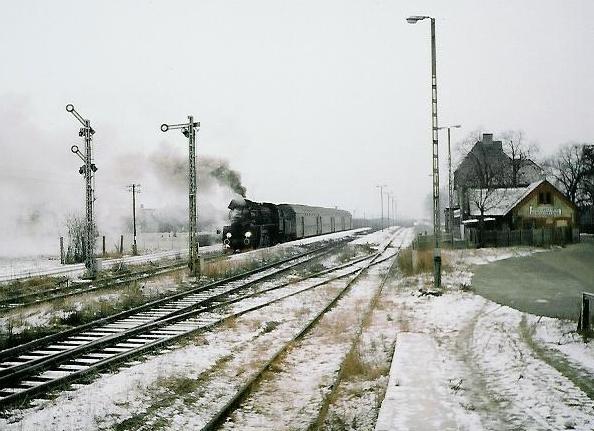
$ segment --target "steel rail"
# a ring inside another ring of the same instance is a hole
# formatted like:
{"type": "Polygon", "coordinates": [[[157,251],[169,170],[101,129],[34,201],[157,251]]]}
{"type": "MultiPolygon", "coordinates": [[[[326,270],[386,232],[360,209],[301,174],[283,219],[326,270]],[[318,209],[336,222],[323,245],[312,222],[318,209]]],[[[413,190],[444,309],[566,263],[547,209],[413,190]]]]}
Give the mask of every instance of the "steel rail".
{"type": "MultiPolygon", "coordinates": [[[[397,261],[395,258],[391,263],[389,268],[384,277],[383,277],[377,290],[374,294],[361,321],[358,329],[355,334],[347,352],[343,357],[343,360],[338,371],[335,375],[331,384],[328,385],[329,389],[323,396],[322,403],[318,411],[318,415],[310,424],[307,428],[309,430],[320,430],[326,418],[330,403],[339,388],[341,382],[343,377],[344,369],[344,360],[352,355],[361,339],[365,325],[370,319],[392,270],[397,261]]],[[[395,254],[396,256],[401,252],[402,245],[401,244],[395,254]]]]}
{"type": "MultiPolygon", "coordinates": [[[[37,305],[42,303],[77,295],[91,292],[98,290],[116,286],[161,275],[185,268],[187,265],[187,260],[182,260],[177,262],[119,275],[113,275],[91,282],[81,283],[79,288],[73,287],[59,287],[52,289],[15,296],[0,300],[0,311],[9,310],[32,305],[37,305]],[[59,292],[64,290],[71,290],[65,293],[44,298],[43,297],[38,300],[19,304],[10,304],[19,299],[30,297],[41,296],[53,292],[59,292]],[[85,284],[90,287],[84,288],[85,284]],[[2,304],[8,304],[7,306],[2,304]]],[[[205,262],[210,262],[218,260],[224,257],[223,254],[205,257],[205,262]]]]}
{"type": "MultiPolygon", "coordinates": [[[[197,331],[203,331],[217,325],[230,318],[239,316],[266,306],[286,298],[326,284],[331,281],[347,276],[359,270],[358,268],[328,280],[325,280],[308,287],[272,300],[229,315],[171,336],[162,336],[157,340],[127,350],[110,356],[78,371],[73,372],[49,381],[40,383],[36,385],[0,398],[0,406],[6,406],[52,388],[79,378],[87,374],[92,373],[103,367],[174,341],[197,331]]],[[[200,314],[226,307],[231,304],[239,302],[247,298],[261,295],[272,290],[280,289],[289,285],[342,269],[362,261],[375,258],[375,255],[359,258],[345,264],[316,273],[301,280],[288,282],[253,293],[216,304],[201,310],[194,310],[173,317],[134,328],[126,333],[127,338],[138,336],[141,331],[145,332],[165,327],[165,332],[168,325],[172,327],[184,325],[184,321],[195,317],[200,314]]],[[[32,367],[37,371],[48,368],[52,363],[47,363],[32,367]]],[[[94,349],[85,349],[83,353],[94,349]]],[[[116,345],[125,345],[125,342],[116,345]]],[[[26,374],[23,369],[22,376],[26,374]]],[[[95,344],[95,348],[100,347],[95,344]]]]}
{"type": "Polygon", "coordinates": [[[0,300],[0,310],[12,310],[21,307],[40,304],[41,303],[72,296],[91,292],[97,290],[115,286],[160,275],[183,268],[186,264],[185,262],[179,263],[177,262],[173,264],[163,265],[137,272],[111,276],[108,278],[98,280],[93,283],[82,283],[77,287],[70,286],[68,287],[58,287],[51,289],[19,295],[0,300]],[[37,300],[15,304],[15,302],[23,299],[41,297],[37,300]],[[47,297],[42,296],[55,292],[65,292],[47,297]]]}
{"type": "MultiPolygon", "coordinates": [[[[162,305],[168,302],[178,300],[193,294],[198,294],[220,286],[229,283],[258,274],[272,268],[303,257],[318,253],[323,253],[335,247],[341,246],[342,242],[339,242],[321,247],[253,269],[241,273],[224,279],[189,289],[178,293],[154,300],[142,305],[81,325],[25,343],[0,351],[0,360],[4,360],[32,349],[40,347],[49,343],[54,342],[120,319],[126,318],[162,305]]],[[[4,371],[0,368],[0,377],[4,371]]]]}
{"type": "MultiPolygon", "coordinates": [[[[294,336],[289,341],[279,348],[265,364],[245,383],[238,389],[231,399],[227,401],[223,407],[201,428],[201,431],[207,431],[212,430],[221,425],[224,420],[247,395],[262,376],[279,357],[283,354],[298,340],[304,337],[323,316],[335,306],[338,302],[351,288],[360,275],[372,266],[383,262],[396,256],[397,252],[386,258],[377,260],[385,251],[393,241],[396,234],[389,240],[381,250],[374,254],[372,260],[364,267],[352,272],[356,274],[323,309],[311,320],[294,336]]],[[[323,284],[326,284],[331,281],[327,281],[323,284]]]]}
{"type": "MultiPolygon", "coordinates": [[[[11,353],[8,357],[22,360],[20,361],[4,361],[0,366],[4,364],[9,366],[0,369],[0,384],[14,379],[27,372],[35,369],[38,364],[52,364],[71,355],[125,338],[136,329],[141,330],[154,322],[165,321],[174,316],[181,315],[199,307],[203,308],[212,302],[250,286],[264,281],[290,269],[322,256],[338,245],[333,245],[329,247],[323,247],[274,264],[267,265],[268,268],[291,263],[264,275],[210,296],[204,297],[176,308],[175,303],[171,304],[165,313],[154,307],[150,308],[146,312],[147,306],[138,307],[145,316],[141,319],[135,318],[131,324],[130,319],[122,320],[110,315],[109,320],[115,322],[103,327],[95,325],[91,328],[99,332],[88,332],[89,323],[39,340],[44,340],[54,337],[45,344],[45,350],[30,351],[39,346],[39,342],[31,347],[32,342],[27,344],[28,350],[24,350],[25,344],[11,349],[11,353]],[[50,345],[61,333],[62,344],[69,344],[75,346],[66,348],[59,345],[50,345]],[[57,352],[48,351],[52,348],[62,350],[57,352]],[[118,328],[124,326],[122,330],[114,329],[114,325],[118,328]],[[148,313],[153,315],[146,319],[148,313]],[[163,313],[155,317],[155,313],[163,313]]],[[[213,285],[225,287],[226,283],[217,282],[177,294],[157,301],[167,306],[167,299],[183,297],[192,293],[208,291],[213,285]]],[[[123,318],[122,314],[130,314],[131,310],[116,315],[123,318]]],[[[263,272],[259,269],[246,272],[263,272]]],[[[231,283],[239,277],[231,277],[231,283]]]]}
{"type": "MultiPolygon", "coordinates": [[[[23,271],[23,272],[11,275],[0,275],[0,285],[21,280],[27,280],[38,277],[49,276],[56,276],[79,272],[80,273],[84,272],[85,268],[84,263],[79,263],[77,264],[69,264],[62,267],[45,270],[23,271]]],[[[145,262],[143,260],[148,258],[157,259],[164,259],[178,256],[188,252],[184,250],[171,250],[150,255],[130,256],[103,260],[104,267],[110,268],[120,263],[132,264],[145,262]]]]}

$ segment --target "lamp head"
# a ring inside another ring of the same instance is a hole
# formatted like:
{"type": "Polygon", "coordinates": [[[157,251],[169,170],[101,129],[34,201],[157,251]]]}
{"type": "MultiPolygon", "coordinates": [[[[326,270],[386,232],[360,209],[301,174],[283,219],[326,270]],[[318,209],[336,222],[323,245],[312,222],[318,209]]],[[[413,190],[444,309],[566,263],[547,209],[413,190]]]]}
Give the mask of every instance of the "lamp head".
{"type": "Polygon", "coordinates": [[[66,111],[69,112],[73,112],[74,110],[74,106],[71,104],[67,104],[66,107],[66,111]]]}
{"type": "Polygon", "coordinates": [[[414,24],[421,20],[423,20],[430,17],[426,16],[411,16],[407,18],[406,17],[406,21],[411,24],[414,24]]]}
{"type": "Polygon", "coordinates": [[[169,127],[167,124],[162,124],[160,128],[162,132],[164,132],[168,131],[169,127]]]}

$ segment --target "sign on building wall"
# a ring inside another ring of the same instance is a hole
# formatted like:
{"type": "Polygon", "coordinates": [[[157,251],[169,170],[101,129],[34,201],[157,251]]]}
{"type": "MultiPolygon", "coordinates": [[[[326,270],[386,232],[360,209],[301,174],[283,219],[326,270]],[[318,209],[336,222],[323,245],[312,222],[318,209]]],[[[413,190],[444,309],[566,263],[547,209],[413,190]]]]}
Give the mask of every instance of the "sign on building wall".
{"type": "Polygon", "coordinates": [[[541,206],[535,206],[537,207],[529,206],[529,215],[535,217],[558,217],[562,215],[562,209],[560,208],[541,206]]]}

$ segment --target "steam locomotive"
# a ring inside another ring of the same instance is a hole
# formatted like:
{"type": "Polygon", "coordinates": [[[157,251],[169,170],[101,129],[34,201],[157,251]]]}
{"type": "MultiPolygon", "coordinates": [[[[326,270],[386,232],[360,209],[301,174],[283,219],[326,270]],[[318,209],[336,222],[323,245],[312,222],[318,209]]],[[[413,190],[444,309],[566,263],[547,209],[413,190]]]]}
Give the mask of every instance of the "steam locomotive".
{"type": "Polygon", "coordinates": [[[241,198],[235,198],[229,204],[231,224],[223,228],[223,242],[226,251],[234,252],[253,248],[266,247],[279,243],[329,233],[352,229],[352,217],[350,213],[343,210],[301,205],[285,204],[260,203],[241,198]]]}

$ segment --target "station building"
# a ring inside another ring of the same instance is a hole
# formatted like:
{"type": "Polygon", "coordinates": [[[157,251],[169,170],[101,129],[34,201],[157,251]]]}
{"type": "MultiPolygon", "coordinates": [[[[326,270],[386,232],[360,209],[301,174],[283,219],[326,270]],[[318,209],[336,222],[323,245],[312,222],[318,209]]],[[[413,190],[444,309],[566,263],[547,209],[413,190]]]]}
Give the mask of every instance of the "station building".
{"type": "Polygon", "coordinates": [[[468,195],[470,210],[470,217],[460,223],[465,227],[477,227],[481,214],[481,207],[487,230],[506,230],[556,228],[571,228],[576,227],[578,220],[578,211],[575,205],[562,193],[547,180],[539,180],[525,187],[509,188],[499,188],[490,190],[478,189],[468,189],[468,195]]]}

